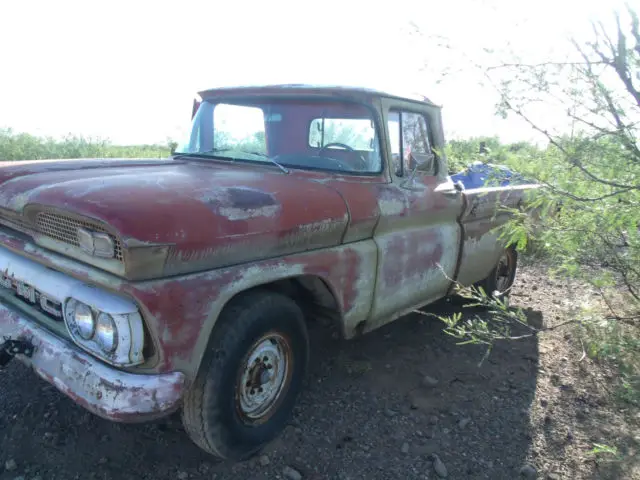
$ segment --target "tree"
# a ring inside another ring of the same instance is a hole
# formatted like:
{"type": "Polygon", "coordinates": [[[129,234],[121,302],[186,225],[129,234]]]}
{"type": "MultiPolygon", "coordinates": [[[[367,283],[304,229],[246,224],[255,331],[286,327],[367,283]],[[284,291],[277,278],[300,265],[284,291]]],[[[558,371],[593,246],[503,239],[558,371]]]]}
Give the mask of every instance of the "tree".
{"type": "MultiPolygon", "coordinates": [[[[572,41],[577,57],[575,61],[534,65],[514,64],[503,66],[513,72],[511,78],[500,85],[500,112],[505,115],[514,115],[524,120],[548,140],[548,148],[540,154],[512,156],[512,166],[524,174],[538,179],[546,188],[537,201],[548,214],[542,217],[543,227],[537,229],[541,241],[548,246],[548,252],[565,273],[581,276],[599,288],[623,286],[633,302],[633,311],[640,315],[640,151],[638,140],[640,115],[640,38],[638,14],[629,7],[626,23],[619,14],[615,14],[615,28],[612,33],[601,23],[593,24],[593,38],[584,44],[572,41]],[[539,100],[565,113],[572,131],[555,133],[530,113],[531,106],[539,100]]],[[[520,216],[521,232],[531,234],[532,230],[520,216]]]]}
{"type": "MultiPolygon", "coordinates": [[[[640,320],[640,143],[640,24],[637,12],[630,8],[625,12],[615,14],[611,28],[602,23],[593,24],[592,37],[586,42],[572,40],[573,57],[566,60],[531,64],[519,59],[501,62],[491,66],[476,65],[484,78],[499,93],[498,113],[506,118],[517,116],[548,141],[545,148],[517,145],[508,147],[502,160],[525,177],[537,179],[544,187],[533,194],[529,204],[541,212],[541,216],[531,216],[513,210],[513,219],[502,230],[505,239],[522,247],[532,241],[541,246],[546,257],[558,273],[581,278],[595,287],[609,307],[608,320],[633,326],[635,337],[640,320]],[[565,128],[555,128],[555,115],[563,115],[565,128]],[[622,296],[624,300],[613,303],[612,298],[622,296]]],[[[491,348],[492,342],[535,335],[546,328],[528,326],[522,312],[516,312],[475,289],[462,289],[461,293],[473,301],[490,307],[494,319],[491,323],[478,316],[470,320],[463,320],[461,314],[444,318],[448,332],[464,342],[481,343],[491,348]],[[525,335],[511,334],[510,328],[517,325],[530,329],[525,335]]],[[[470,145],[464,144],[449,146],[453,151],[470,145]]],[[[561,325],[582,321],[577,316],[561,325]]]]}

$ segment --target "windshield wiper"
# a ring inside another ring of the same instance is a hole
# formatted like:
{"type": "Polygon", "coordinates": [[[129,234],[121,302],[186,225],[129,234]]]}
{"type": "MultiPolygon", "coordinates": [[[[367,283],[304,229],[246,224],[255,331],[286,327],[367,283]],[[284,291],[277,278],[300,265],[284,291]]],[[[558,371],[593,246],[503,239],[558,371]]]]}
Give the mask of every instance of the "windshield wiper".
{"type": "MultiPolygon", "coordinates": [[[[287,175],[291,172],[285,167],[266,154],[259,152],[239,149],[225,148],[216,148],[210,150],[201,152],[193,153],[181,153],[177,152],[178,156],[183,155],[181,156],[206,157],[210,157],[212,156],[207,154],[217,154],[221,152],[237,152],[256,156],[267,159],[276,166],[287,175]]],[[[242,158],[234,157],[222,156],[219,158],[227,158],[233,161],[243,160],[242,158]]]]}
{"type": "MultiPolygon", "coordinates": [[[[289,170],[285,167],[266,154],[261,152],[247,150],[227,148],[217,148],[205,153],[217,153],[227,151],[233,151],[246,154],[257,156],[268,159],[272,163],[277,166],[280,170],[289,175],[289,170]]],[[[243,159],[233,158],[233,160],[241,160],[243,159]]]]}

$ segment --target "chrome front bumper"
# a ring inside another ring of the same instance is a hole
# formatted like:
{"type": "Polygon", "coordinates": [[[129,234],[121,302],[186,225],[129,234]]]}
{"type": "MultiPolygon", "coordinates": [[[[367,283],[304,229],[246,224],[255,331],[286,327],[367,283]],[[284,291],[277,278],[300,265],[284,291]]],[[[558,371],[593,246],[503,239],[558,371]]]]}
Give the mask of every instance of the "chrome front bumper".
{"type": "Polygon", "coordinates": [[[55,335],[17,311],[8,306],[0,304],[0,343],[6,338],[31,342],[34,348],[31,358],[18,354],[15,358],[32,367],[35,372],[77,403],[98,416],[111,420],[122,422],[139,422],[164,416],[178,408],[185,388],[185,375],[179,372],[163,374],[146,375],[129,373],[110,367],[84,352],[70,342],[55,335]]]}

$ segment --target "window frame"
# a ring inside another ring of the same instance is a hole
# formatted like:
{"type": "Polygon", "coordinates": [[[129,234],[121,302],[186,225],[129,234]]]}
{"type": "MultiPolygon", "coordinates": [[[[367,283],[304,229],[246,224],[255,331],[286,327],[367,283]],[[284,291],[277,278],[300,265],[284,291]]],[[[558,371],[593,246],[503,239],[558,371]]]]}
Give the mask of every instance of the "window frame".
{"type": "MultiPolygon", "coordinates": [[[[321,103],[341,103],[358,105],[367,109],[370,114],[370,118],[374,123],[374,130],[378,138],[380,158],[380,168],[375,171],[348,171],[336,169],[320,168],[286,164],[287,168],[300,171],[319,172],[342,175],[352,177],[385,177],[387,181],[391,180],[387,177],[387,164],[386,127],[383,122],[384,117],[378,102],[368,102],[348,96],[336,95],[311,95],[307,94],[285,95],[248,95],[217,95],[204,97],[200,103],[226,103],[244,106],[256,106],[256,104],[296,101],[296,100],[321,103]]],[[[270,163],[245,159],[237,159],[237,163],[244,163],[252,165],[266,165],[270,163]]]]}
{"type": "Polygon", "coordinates": [[[405,106],[392,105],[387,108],[386,116],[388,133],[390,130],[389,126],[390,120],[389,116],[394,113],[398,114],[398,121],[400,148],[400,174],[396,174],[393,158],[391,139],[390,134],[388,139],[389,153],[389,163],[392,170],[390,173],[394,176],[400,178],[404,178],[406,172],[404,170],[404,151],[402,125],[403,127],[402,113],[408,113],[418,115],[424,119],[427,129],[427,139],[431,152],[434,156],[434,163],[435,169],[434,173],[428,174],[423,174],[430,177],[436,177],[440,174],[441,165],[440,167],[441,160],[434,148],[434,143],[433,130],[431,126],[431,119],[426,111],[415,108],[405,108],[405,106]]]}

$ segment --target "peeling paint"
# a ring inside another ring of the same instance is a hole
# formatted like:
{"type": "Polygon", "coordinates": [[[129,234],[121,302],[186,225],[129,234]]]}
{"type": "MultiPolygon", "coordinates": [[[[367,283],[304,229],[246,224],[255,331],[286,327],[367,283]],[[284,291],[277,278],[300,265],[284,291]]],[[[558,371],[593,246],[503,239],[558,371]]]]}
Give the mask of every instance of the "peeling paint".
{"type": "Polygon", "coordinates": [[[496,187],[465,190],[468,201],[466,209],[462,216],[464,235],[457,280],[461,285],[470,285],[485,278],[496,265],[505,248],[504,243],[499,240],[499,233],[494,229],[509,220],[509,215],[502,213],[496,214],[501,207],[515,207],[525,194],[528,189],[536,187],[529,185],[514,187],[496,187]]]}
{"type": "Polygon", "coordinates": [[[399,191],[394,192],[393,190],[388,189],[383,191],[378,201],[380,208],[381,215],[386,216],[395,216],[403,214],[407,208],[407,198],[399,191]]]}
{"type": "Polygon", "coordinates": [[[335,295],[347,330],[353,329],[357,323],[366,319],[371,306],[375,276],[377,249],[373,241],[364,242],[266,260],[246,265],[240,265],[174,278],[126,285],[124,290],[146,307],[149,326],[162,345],[159,371],[169,371],[176,368],[191,373],[196,368],[208,342],[208,335],[225,304],[235,295],[247,289],[281,279],[309,275],[319,277],[328,284],[335,295]]]}
{"type": "Polygon", "coordinates": [[[73,400],[95,414],[107,419],[125,422],[135,422],[163,417],[178,407],[185,385],[185,378],[182,373],[176,372],[159,375],[140,375],[113,369],[74,348],[43,328],[24,318],[4,305],[0,305],[0,337],[27,338],[32,342],[35,348],[32,358],[17,356],[19,360],[33,368],[36,373],[73,400]]]}
{"type": "Polygon", "coordinates": [[[281,208],[277,205],[271,205],[258,208],[248,209],[233,207],[221,207],[219,212],[228,219],[233,221],[240,220],[245,220],[258,217],[274,218],[281,208]]]}

